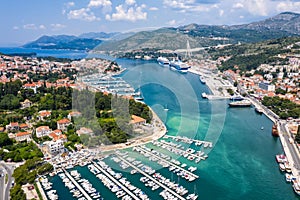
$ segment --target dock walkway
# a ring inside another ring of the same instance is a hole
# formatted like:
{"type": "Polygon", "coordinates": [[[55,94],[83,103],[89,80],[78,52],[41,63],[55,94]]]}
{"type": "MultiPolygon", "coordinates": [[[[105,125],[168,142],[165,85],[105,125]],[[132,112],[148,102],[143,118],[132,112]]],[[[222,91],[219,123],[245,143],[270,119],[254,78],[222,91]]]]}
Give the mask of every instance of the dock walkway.
{"type": "Polygon", "coordinates": [[[154,154],[152,152],[140,147],[139,148],[139,149],[149,154],[154,157],[155,157],[160,160],[164,161],[166,163],[175,167],[176,168],[177,168],[193,177],[197,178],[195,179],[199,178],[199,176],[194,174],[187,170],[169,161],[154,154]]]}
{"type": "Polygon", "coordinates": [[[176,140],[180,140],[182,141],[187,140],[193,142],[201,142],[203,144],[208,144],[209,147],[212,147],[212,142],[197,140],[189,138],[177,136],[165,135],[164,138],[169,139],[167,138],[171,138],[175,140],[178,139],[176,140]]]}
{"type": "Polygon", "coordinates": [[[168,191],[173,195],[179,199],[184,200],[185,200],[185,198],[181,196],[172,190],[168,187],[158,181],[151,176],[149,175],[148,174],[137,167],[135,166],[131,163],[125,159],[118,155],[115,155],[128,165],[135,169],[137,171],[142,174],[146,177],[148,178],[163,188],[168,191]]]}
{"type": "Polygon", "coordinates": [[[140,198],[139,198],[127,188],[117,180],[113,177],[105,170],[101,167],[95,162],[93,160],[93,163],[97,169],[98,169],[104,174],[112,181],[117,185],[122,188],[125,192],[133,198],[133,199],[140,200],[140,198]]]}
{"type": "Polygon", "coordinates": [[[202,156],[200,156],[190,152],[186,152],[186,150],[183,150],[173,146],[167,142],[162,140],[162,141],[159,142],[158,140],[158,143],[161,143],[168,146],[169,147],[174,149],[179,152],[183,155],[183,154],[192,155],[197,158],[204,160],[204,157],[202,156]]]}
{"type": "Polygon", "coordinates": [[[92,200],[92,199],[88,194],[77,182],[69,173],[70,172],[67,172],[64,168],[63,170],[66,175],[73,183],[81,192],[86,198],[88,200],[92,200]]]}

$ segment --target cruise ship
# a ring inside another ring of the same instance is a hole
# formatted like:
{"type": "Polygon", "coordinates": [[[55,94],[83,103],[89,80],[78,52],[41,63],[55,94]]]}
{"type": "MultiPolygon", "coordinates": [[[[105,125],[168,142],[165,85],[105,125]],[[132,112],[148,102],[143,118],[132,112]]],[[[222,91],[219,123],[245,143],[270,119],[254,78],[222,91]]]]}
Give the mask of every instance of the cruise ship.
{"type": "Polygon", "coordinates": [[[171,69],[177,71],[181,73],[187,73],[189,68],[190,68],[187,64],[182,62],[183,61],[178,60],[174,60],[169,63],[171,64],[169,64],[171,69]]]}
{"type": "Polygon", "coordinates": [[[171,63],[170,62],[166,57],[159,57],[158,56],[157,61],[160,65],[167,66],[171,63]]]}
{"type": "Polygon", "coordinates": [[[229,103],[229,106],[232,107],[250,107],[251,106],[251,102],[248,100],[243,100],[241,101],[236,101],[229,103]]]}

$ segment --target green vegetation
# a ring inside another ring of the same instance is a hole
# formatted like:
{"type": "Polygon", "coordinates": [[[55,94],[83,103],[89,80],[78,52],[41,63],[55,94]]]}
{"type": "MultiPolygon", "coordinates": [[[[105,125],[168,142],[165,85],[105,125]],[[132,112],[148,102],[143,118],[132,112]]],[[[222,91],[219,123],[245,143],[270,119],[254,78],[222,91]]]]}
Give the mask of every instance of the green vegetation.
{"type": "Polygon", "coordinates": [[[24,165],[22,165],[14,170],[13,176],[15,179],[15,185],[11,190],[11,199],[24,199],[24,194],[22,189],[21,191],[21,186],[27,184],[27,183],[34,184],[37,175],[43,175],[53,170],[53,166],[51,164],[43,162],[41,159],[37,158],[33,158],[26,161],[24,165]]]}
{"type": "Polygon", "coordinates": [[[26,200],[26,195],[22,189],[21,190],[21,185],[17,184],[12,188],[11,187],[10,194],[10,199],[13,200],[26,200]]]}
{"type": "Polygon", "coordinates": [[[300,41],[300,37],[287,37],[278,39],[265,41],[257,43],[244,44],[240,45],[233,45],[222,48],[223,49],[211,48],[208,53],[215,59],[221,56],[228,56],[231,58],[219,65],[219,69],[222,71],[230,69],[236,70],[235,66],[239,66],[237,68],[244,72],[249,71],[258,67],[262,64],[268,64],[272,65],[279,64],[285,64],[288,60],[283,58],[278,57],[279,54],[294,53],[299,52],[299,49],[291,48],[287,48],[288,46],[300,41]]]}
{"type": "Polygon", "coordinates": [[[17,143],[9,145],[3,146],[3,147],[0,151],[0,156],[3,160],[7,160],[10,159],[15,162],[19,162],[21,161],[30,159],[35,158],[42,158],[43,156],[42,152],[40,150],[33,142],[27,143],[23,142],[25,143],[17,143]]]}
{"type": "Polygon", "coordinates": [[[277,96],[275,97],[264,97],[262,101],[262,104],[266,106],[272,110],[274,112],[282,119],[286,119],[289,117],[295,118],[299,118],[300,116],[300,105],[297,104],[287,99],[283,99],[277,96]]]}

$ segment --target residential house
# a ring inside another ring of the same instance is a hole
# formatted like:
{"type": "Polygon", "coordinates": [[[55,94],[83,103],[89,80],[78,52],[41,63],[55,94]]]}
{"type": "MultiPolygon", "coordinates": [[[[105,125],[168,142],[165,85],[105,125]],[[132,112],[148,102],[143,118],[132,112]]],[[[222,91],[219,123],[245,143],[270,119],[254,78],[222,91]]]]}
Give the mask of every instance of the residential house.
{"type": "Polygon", "coordinates": [[[89,128],[83,127],[80,128],[80,129],[76,131],[77,135],[79,136],[83,134],[89,135],[93,135],[93,130],[89,128]]]}
{"type": "Polygon", "coordinates": [[[17,122],[10,122],[10,124],[8,125],[6,125],[6,129],[8,132],[11,131],[18,131],[19,129],[19,123],[17,122]]]}
{"type": "Polygon", "coordinates": [[[23,141],[27,140],[25,141],[30,141],[31,139],[31,133],[29,132],[18,132],[20,133],[16,133],[15,136],[15,140],[19,142],[23,141]]]}
{"type": "Polygon", "coordinates": [[[38,86],[36,84],[32,83],[27,83],[23,85],[23,88],[26,89],[31,89],[35,92],[33,93],[37,93],[37,90],[38,86]]]}
{"type": "Polygon", "coordinates": [[[51,111],[50,111],[42,110],[44,111],[39,111],[39,117],[38,115],[39,120],[43,120],[42,121],[46,119],[46,118],[51,116],[51,111]]]}
{"type": "Polygon", "coordinates": [[[21,102],[21,107],[22,109],[31,107],[32,103],[30,100],[27,99],[23,102],[21,102]]]}
{"type": "Polygon", "coordinates": [[[69,113],[67,117],[71,122],[72,118],[73,117],[77,117],[81,116],[81,112],[75,111],[73,111],[69,113]]]}
{"type": "Polygon", "coordinates": [[[57,128],[63,131],[66,131],[68,126],[72,124],[70,120],[66,118],[65,118],[63,119],[62,119],[58,121],[57,122],[57,128]]]}
{"type": "Polygon", "coordinates": [[[132,115],[131,118],[130,124],[134,125],[133,126],[133,128],[137,128],[141,126],[146,124],[146,119],[143,118],[135,115],[132,115]]]}
{"type": "Polygon", "coordinates": [[[52,131],[49,127],[50,126],[41,126],[37,128],[36,129],[36,136],[39,138],[44,136],[48,136],[52,131]]]}

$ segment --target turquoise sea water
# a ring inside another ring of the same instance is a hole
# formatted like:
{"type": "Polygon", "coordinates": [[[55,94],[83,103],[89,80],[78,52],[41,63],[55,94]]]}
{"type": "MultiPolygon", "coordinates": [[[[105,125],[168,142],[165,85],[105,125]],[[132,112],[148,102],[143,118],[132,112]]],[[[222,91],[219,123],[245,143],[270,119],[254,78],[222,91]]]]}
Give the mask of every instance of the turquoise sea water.
{"type": "MultiPolygon", "coordinates": [[[[254,108],[228,108],[226,100],[209,101],[201,98],[201,92],[209,92],[208,88],[200,82],[197,75],[191,74],[179,74],[152,62],[137,61],[122,59],[117,59],[118,63],[128,70],[121,76],[136,88],[141,87],[141,91],[146,103],[151,106],[154,110],[165,123],[168,129],[168,134],[173,135],[187,136],[193,138],[213,141],[214,147],[208,154],[208,159],[197,164],[191,163],[185,159],[177,158],[180,160],[198,167],[197,173],[200,178],[191,183],[186,182],[168,171],[157,166],[157,170],[168,178],[179,182],[189,189],[190,193],[196,191],[200,199],[209,200],[237,200],[241,199],[248,200],[288,200],[299,199],[292,189],[291,185],[285,182],[285,174],[281,173],[275,160],[275,155],[283,152],[279,139],[271,136],[272,123],[266,116],[255,113],[254,108]],[[264,129],[260,130],[263,125],[264,129]]],[[[91,183],[95,185],[105,199],[116,199],[115,195],[110,193],[86,168],[77,167],[82,176],[89,179],[91,183]]],[[[157,192],[153,192],[144,187],[139,180],[140,175],[125,173],[123,174],[134,184],[141,187],[152,199],[160,199],[157,192]]],[[[58,176],[51,179],[61,199],[67,200],[72,198],[58,176]]],[[[117,164],[107,158],[105,161],[116,170],[120,170],[117,164]]],[[[133,155],[140,159],[147,161],[144,157],[128,150],[132,156],[133,155]]]]}

